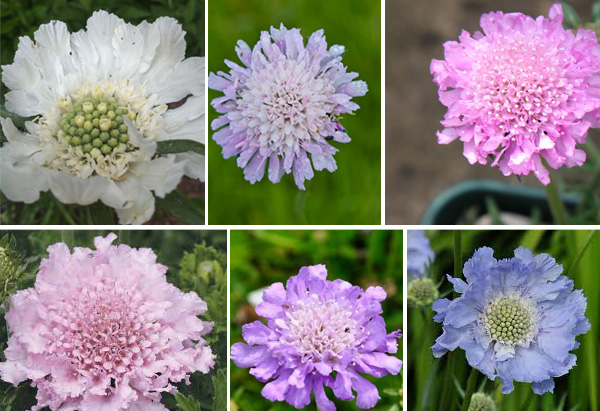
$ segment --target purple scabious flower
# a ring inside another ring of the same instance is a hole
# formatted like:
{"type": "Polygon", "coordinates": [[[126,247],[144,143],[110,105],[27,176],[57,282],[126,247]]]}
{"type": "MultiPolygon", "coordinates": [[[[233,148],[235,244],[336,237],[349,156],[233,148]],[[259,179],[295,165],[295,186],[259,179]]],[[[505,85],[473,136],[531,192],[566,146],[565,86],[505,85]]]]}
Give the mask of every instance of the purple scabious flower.
{"type": "Polygon", "coordinates": [[[484,33],[476,32],[472,36],[464,30],[457,41],[449,41],[444,44],[445,60],[432,60],[431,72],[439,89],[440,102],[449,108],[441,124],[446,128],[436,134],[441,145],[458,139],[464,143],[464,155],[470,163],[487,164],[489,157],[493,158],[491,166],[497,166],[504,175],[527,175],[531,170],[545,186],[550,182],[549,172],[542,163],[542,158],[553,168],[580,166],[585,162],[586,154],[575,145],[585,143],[588,128],[600,126],[600,48],[594,31],[579,29],[576,34],[562,27],[563,13],[561,4],[554,4],[549,11],[549,18],[539,17],[535,19],[520,13],[493,12],[482,16],[480,23],[484,33]]]}
{"type": "Polygon", "coordinates": [[[275,283],[265,290],[262,303],[256,307],[257,314],[267,319],[267,326],[258,321],[243,326],[243,337],[246,343],[237,343],[232,346],[231,357],[238,367],[251,368],[250,373],[262,382],[267,382],[262,391],[263,396],[272,401],[285,401],[298,409],[309,405],[313,391],[317,407],[322,411],[334,411],[336,407],[323,390],[325,386],[332,388],[334,395],[343,400],[354,399],[353,390],[357,393],[357,407],[365,409],[374,407],[380,397],[376,386],[358,373],[364,373],[376,377],[382,377],[390,373],[395,375],[400,371],[402,363],[397,357],[386,355],[396,353],[398,348],[396,340],[401,337],[400,330],[387,334],[385,322],[381,315],[381,303],[386,297],[386,292],[380,287],[370,287],[366,290],[339,279],[332,281],[326,280],[327,272],[324,264],[301,268],[299,274],[288,279],[286,290],[282,283],[275,283]]]}
{"type": "Polygon", "coordinates": [[[423,276],[428,268],[435,259],[434,253],[430,245],[429,239],[426,236],[424,230],[407,230],[407,271],[411,280],[423,276]]]}
{"type": "Polygon", "coordinates": [[[237,165],[244,170],[245,179],[253,184],[262,179],[269,159],[268,176],[273,183],[279,182],[284,173],[293,173],[297,186],[304,191],[304,181],[313,178],[313,169],[335,171],[337,167],[333,155],[339,150],[328,143],[332,140],[341,143],[349,142],[350,138],[339,122],[343,113],[351,114],[360,107],[351,101],[352,97],[365,95],[368,89],[365,81],[352,81],[359,73],[347,72],[342,62],[343,46],[334,45],[328,49],[323,30],[318,30],[312,34],[305,45],[299,29],[287,29],[281,24],[280,28],[262,32],[260,40],[252,50],[243,40],[238,41],[236,51],[245,68],[226,59],[225,64],[231,69],[229,73],[210,73],[208,83],[209,88],[223,92],[224,96],[214,99],[211,103],[216,111],[224,114],[212,122],[213,138],[221,147],[225,159],[239,154],[237,165]],[[311,154],[312,166],[310,161],[307,154],[311,154]]]}
{"type": "Polygon", "coordinates": [[[515,249],[514,258],[497,261],[494,257],[492,248],[483,247],[477,250],[464,267],[463,271],[466,281],[448,276],[448,280],[453,283],[455,292],[462,295],[454,300],[442,299],[435,302],[432,307],[437,313],[433,320],[443,324],[443,332],[432,348],[434,356],[439,357],[459,347],[465,351],[468,363],[491,379],[499,378],[502,383],[502,393],[507,394],[513,391],[513,381],[530,382],[534,392],[539,395],[554,390],[553,378],[564,375],[575,365],[576,357],[571,351],[579,346],[575,338],[587,332],[591,327],[585,315],[587,303],[581,290],[573,290],[573,280],[561,275],[563,268],[548,254],[534,255],[525,248],[515,249]]]}

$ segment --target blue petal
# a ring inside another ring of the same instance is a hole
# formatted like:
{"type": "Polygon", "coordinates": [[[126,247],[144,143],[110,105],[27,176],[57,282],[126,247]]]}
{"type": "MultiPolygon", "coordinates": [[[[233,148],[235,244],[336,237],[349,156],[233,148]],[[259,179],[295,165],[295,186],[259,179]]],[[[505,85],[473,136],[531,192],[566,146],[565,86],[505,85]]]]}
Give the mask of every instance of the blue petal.
{"type": "Polygon", "coordinates": [[[463,269],[463,273],[468,283],[470,283],[481,277],[487,276],[489,274],[491,267],[498,261],[493,256],[494,250],[488,247],[482,247],[475,251],[471,259],[466,262],[463,269]]]}
{"type": "Polygon", "coordinates": [[[547,392],[553,393],[554,387],[555,386],[554,381],[552,378],[551,378],[538,382],[533,382],[532,384],[532,388],[534,392],[538,395],[542,395],[547,392]]]}

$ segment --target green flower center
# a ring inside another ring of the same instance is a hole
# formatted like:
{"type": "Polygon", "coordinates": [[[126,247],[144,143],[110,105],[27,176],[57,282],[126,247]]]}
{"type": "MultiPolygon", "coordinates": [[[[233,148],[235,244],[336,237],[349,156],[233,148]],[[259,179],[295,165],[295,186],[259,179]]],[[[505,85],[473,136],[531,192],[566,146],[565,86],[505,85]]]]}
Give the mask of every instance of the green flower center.
{"type": "Polygon", "coordinates": [[[472,394],[471,401],[469,406],[468,411],[495,411],[496,407],[494,402],[491,397],[483,393],[480,392],[472,394]]]}
{"type": "Polygon", "coordinates": [[[413,280],[408,284],[407,293],[407,299],[409,304],[415,306],[427,306],[432,304],[439,296],[438,290],[436,284],[429,278],[423,277],[425,278],[417,278],[413,280]]]}
{"type": "Polygon", "coordinates": [[[534,323],[535,308],[530,304],[521,298],[510,296],[501,296],[492,301],[488,306],[485,315],[486,322],[490,337],[494,340],[509,344],[515,344],[520,341],[526,340],[528,335],[533,331],[534,323]]]}
{"type": "Polygon", "coordinates": [[[136,117],[136,113],[128,110],[125,106],[120,108],[115,98],[111,97],[107,99],[91,98],[76,102],[63,115],[60,123],[64,137],[68,144],[75,148],[79,147],[85,153],[109,155],[117,148],[126,148],[129,137],[127,126],[124,122],[123,115],[133,121],[136,117]]]}

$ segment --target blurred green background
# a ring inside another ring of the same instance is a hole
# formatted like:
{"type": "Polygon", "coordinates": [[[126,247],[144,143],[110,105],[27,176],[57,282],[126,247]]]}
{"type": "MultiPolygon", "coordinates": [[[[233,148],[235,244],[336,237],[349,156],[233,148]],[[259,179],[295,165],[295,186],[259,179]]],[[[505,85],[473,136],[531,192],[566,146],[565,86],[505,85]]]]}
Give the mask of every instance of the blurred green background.
{"type": "MultiPolygon", "coordinates": [[[[0,0],[0,35],[0,56],[2,65],[12,64],[17,49],[19,37],[28,36],[33,39],[33,34],[40,26],[54,20],[64,21],[71,33],[85,28],[87,20],[95,10],[104,10],[113,13],[127,22],[136,25],[145,20],[152,22],[163,15],[177,19],[186,33],[186,57],[205,55],[204,27],[205,13],[203,0],[133,0],[129,1],[111,0],[0,0]]],[[[31,225],[50,224],[58,225],[71,224],[96,224],[88,213],[89,207],[62,204],[49,193],[42,193],[41,199],[32,204],[16,203],[10,202],[0,192],[0,221],[4,224],[27,224],[31,225]]],[[[198,209],[204,209],[204,185],[198,181],[184,177],[179,187],[190,199],[191,203],[198,209]]],[[[146,224],[177,224],[182,222],[161,210],[157,204],[157,210],[152,219],[146,224]]],[[[5,96],[9,90],[1,83],[0,101],[3,111],[5,96]]],[[[6,141],[4,134],[0,131],[0,144],[6,141]]],[[[3,118],[9,114],[2,111],[3,118]]]]}
{"type": "MultiPolygon", "coordinates": [[[[333,174],[326,171],[315,172],[315,177],[305,183],[306,193],[295,186],[292,175],[285,175],[278,184],[272,184],[265,175],[262,181],[252,185],[244,179],[243,170],[237,166],[235,158],[223,159],[220,148],[210,137],[208,143],[208,174],[209,224],[380,224],[381,170],[381,56],[380,52],[381,10],[379,1],[352,0],[344,2],[313,0],[209,0],[208,36],[209,46],[209,72],[228,71],[224,59],[240,63],[234,49],[239,38],[246,41],[251,48],[257,43],[261,32],[282,23],[288,28],[299,28],[305,39],[318,29],[323,29],[329,46],[339,43],[347,48],[342,61],[350,70],[359,73],[358,79],[368,82],[369,91],[366,96],[352,99],[361,107],[354,115],[346,115],[341,122],[353,141],[343,144],[333,142],[340,151],[334,156],[339,167],[333,174]]],[[[211,106],[208,110],[210,123],[218,116],[211,106]]],[[[209,101],[223,94],[209,89],[209,101]]]]}
{"type": "MultiPolygon", "coordinates": [[[[365,288],[372,285],[381,285],[389,295],[383,303],[383,316],[386,321],[388,333],[400,328],[402,324],[402,231],[309,230],[305,231],[232,231],[230,241],[231,256],[230,297],[231,308],[230,331],[231,343],[242,342],[241,325],[261,319],[247,299],[249,293],[277,282],[286,282],[289,277],[296,275],[302,266],[326,264],[328,272],[328,281],[340,278],[365,288]]],[[[292,406],[282,402],[271,402],[261,396],[260,391],[264,385],[250,375],[248,369],[241,369],[231,362],[231,411],[272,411],[295,410],[292,406]]],[[[368,378],[376,384],[382,398],[373,410],[398,411],[400,406],[399,390],[403,387],[401,373],[396,376],[389,375],[380,379],[368,378]]],[[[358,410],[354,401],[340,401],[335,399],[330,389],[326,388],[328,395],[336,404],[338,410],[358,410]]],[[[402,356],[402,340],[399,340],[399,356],[402,356]]],[[[307,409],[316,409],[314,399],[307,409]]]]}
{"type": "MultiPolygon", "coordinates": [[[[588,333],[576,339],[582,345],[573,351],[577,357],[577,364],[567,375],[554,379],[556,386],[554,393],[541,396],[534,394],[529,383],[516,383],[514,391],[508,395],[502,395],[498,392],[499,386],[479,373],[476,388],[494,396],[499,411],[518,410],[523,411],[586,410],[597,411],[599,406],[598,389],[599,366],[598,346],[600,331],[600,235],[591,236],[591,232],[584,230],[573,231],[515,230],[476,230],[468,231],[462,230],[461,235],[462,264],[469,259],[477,248],[488,246],[494,249],[495,259],[512,258],[517,247],[524,246],[536,254],[547,253],[554,257],[575,283],[575,289],[582,289],[587,299],[586,315],[593,326],[588,333]],[[576,265],[572,265],[591,237],[592,239],[583,256],[576,265]]],[[[409,375],[408,410],[438,410],[444,389],[449,390],[451,409],[458,409],[462,403],[470,368],[467,363],[464,350],[458,349],[436,361],[430,348],[441,333],[441,326],[433,321],[434,313],[430,307],[423,309],[409,307],[408,318],[408,359],[409,375]],[[447,372],[450,357],[453,364],[453,372],[447,372]]],[[[446,273],[456,277],[464,278],[462,272],[454,274],[455,231],[426,231],[436,256],[432,271],[434,280],[440,284],[440,295],[451,293],[451,285],[445,278],[446,273]]]]}
{"type": "MultiPolygon", "coordinates": [[[[168,266],[167,280],[185,292],[194,291],[208,304],[208,311],[202,318],[214,322],[214,329],[205,338],[213,351],[217,356],[217,363],[209,374],[192,373],[190,386],[183,383],[175,384],[179,392],[177,395],[163,394],[162,401],[170,410],[189,411],[225,411],[227,403],[226,379],[227,361],[227,231],[195,231],[189,230],[165,231],[122,230],[114,232],[119,236],[113,244],[124,243],[139,248],[151,248],[157,255],[157,262],[168,266]]],[[[18,278],[15,290],[33,287],[40,261],[48,255],[46,250],[48,245],[63,242],[70,246],[87,247],[94,249],[93,240],[95,236],[105,236],[112,231],[102,230],[54,230],[34,231],[22,230],[14,231],[0,230],[0,239],[6,235],[13,236],[16,241],[16,250],[27,262],[25,269],[18,278]]],[[[30,386],[28,382],[21,383],[17,388],[0,380],[0,411],[24,411],[31,408],[35,403],[36,389],[30,386]]],[[[0,362],[5,360],[4,352],[9,334],[4,316],[6,308],[0,300],[0,362]]],[[[6,288],[6,275],[0,268],[0,283],[6,288]]],[[[47,407],[41,411],[48,411],[47,407]]]]}

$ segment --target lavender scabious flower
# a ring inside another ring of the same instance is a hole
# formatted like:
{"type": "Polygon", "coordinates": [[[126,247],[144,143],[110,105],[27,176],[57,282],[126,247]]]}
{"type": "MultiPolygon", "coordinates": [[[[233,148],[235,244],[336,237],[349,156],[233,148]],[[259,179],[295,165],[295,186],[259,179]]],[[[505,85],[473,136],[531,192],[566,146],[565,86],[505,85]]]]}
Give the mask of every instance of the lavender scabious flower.
{"type": "Polygon", "coordinates": [[[275,283],[265,290],[262,303],[256,307],[257,314],[267,319],[267,326],[258,321],[243,326],[243,338],[247,343],[237,343],[232,346],[231,357],[238,367],[251,368],[250,373],[262,382],[267,382],[262,391],[263,396],[272,401],[285,401],[298,409],[309,405],[313,391],[317,407],[322,411],[334,411],[336,407],[323,390],[325,386],[332,388],[335,396],[343,400],[354,399],[353,390],[357,393],[357,406],[364,409],[374,407],[380,397],[376,386],[358,373],[365,373],[375,377],[382,377],[390,373],[395,375],[401,370],[402,361],[385,353],[395,354],[398,348],[396,339],[401,337],[400,330],[387,334],[385,322],[381,315],[381,303],[386,297],[386,292],[380,287],[369,287],[366,291],[343,280],[328,281],[325,265],[317,265],[302,268],[297,276],[291,277],[287,283],[287,291],[281,283],[275,283]]]}
{"type": "Polygon", "coordinates": [[[554,390],[553,378],[564,375],[575,365],[576,356],[569,352],[579,346],[575,338],[587,332],[591,327],[585,315],[587,303],[581,290],[573,290],[573,281],[562,275],[562,267],[548,254],[534,255],[525,248],[515,249],[514,258],[499,261],[494,258],[492,249],[485,247],[477,250],[464,267],[463,271],[466,281],[448,276],[448,280],[453,283],[455,292],[462,295],[454,300],[442,299],[435,302],[433,308],[437,313],[433,320],[443,324],[443,332],[432,348],[434,356],[439,357],[459,347],[465,351],[468,363],[491,379],[499,378],[502,384],[502,392],[506,394],[513,391],[513,381],[530,382],[534,392],[539,395],[554,390]]]}
{"type": "Polygon", "coordinates": [[[286,29],[282,23],[279,29],[271,28],[270,32],[263,31],[258,44],[252,49],[242,40],[238,41],[236,49],[239,58],[246,68],[226,59],[225,64],[231,69],[229,73],[210,73],[208,84],[210,88],[223,92],[224,96],[214,99],[211,103],[216,111],[224,114],[212,122],[213,138],[221,147],[225,159],[239,154],[237,165],[244,170],[245,179],[252,183],[262,180],[269,159],[268,176],[273,183],[279,182],[284,173],[293,173],[297,186],[304,191],[304,181],[313,178],[313,169],[335,171],[337,167],[333,155],[339,150],[328,143],[332,140],[341,143],[350,142],[349,137],[339,121],[344,113],[351,114],[360,107],[351,101],[352,97],[366,95],[368,85],[363,81],[352,81],[359,73],[347,72],[342,62],[343,46],[334,45],[328,49],[322,29],[312,33],[305,46],[299,29],[286,29]],[[312,166],[307,154],[311,154],[312,166]]]}
{"type": "Polygon", "coordinates": [[[423,276],[435,258],[434,253],[430,245],[429,239],[426,236],[424,230],[407,230],[407,269],[410,280],[423,276]]]}
{"type": "Polygon", "coordinates": [[[535,20],[520,13],[505,14],[498,12],[482,15],[480,23],[484,33],[477,32],[471,35],[464,30],[457,41],[449,41],[444,44],[445,60],[432,60],[431,72],[439,89],[440,102],[449,108],[442,123],[445,128],[437,134],[439,144],[447,144],[459,138],[464,144],[464,155],[470,163],[487,164],[489,155],[493,158],[491,166],[497,166],[504,175],[527,175],[531,170],[544,185],[550,184],[550,176],[542,161],[542,157],[551,168],[581,166],[587,157],[584,151],[576,148],[576,144],[584,144],[589,127],[600,127],[600,48],[594,31],[579,29],[576,34],[562,27],[563,13],[561,4],[554,4],[549,11],[549,18],[539,17],[535,20]]]}
{"type": "Polygon", "coordinates": [[[215,358],[203,337],[212,330],[212,324],[197,317],[207,311],[207,305],[195,292],[184,293],[166,281],[167,267],[156,263],[156,255],[149,249],[133,249],[126,245],[111,246],[116,236],[112,234],[95,239],[96,250],[76,247],[72,253],[64,243],[49,246],[49,257],[41,262],[34,287],[19,291],[12,296],[6,318],[11,333],[4,353],[7,361],[0,363],[0,379],[15,385],[28,379],[37,390],[37,403],[31,411],[45,409],[68,411],[128,410],[133,411],[168,411],[160,401],[162,392],[177,393],[176,382],[189,382],[189,374],[198,371],[207,374],[214,365],[215,358]]]}

